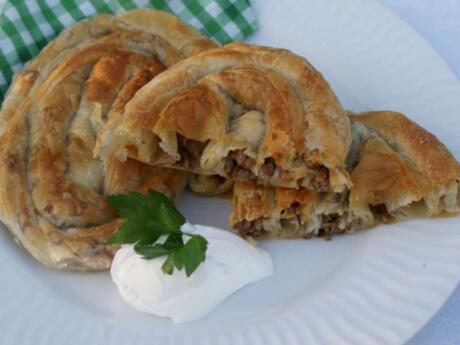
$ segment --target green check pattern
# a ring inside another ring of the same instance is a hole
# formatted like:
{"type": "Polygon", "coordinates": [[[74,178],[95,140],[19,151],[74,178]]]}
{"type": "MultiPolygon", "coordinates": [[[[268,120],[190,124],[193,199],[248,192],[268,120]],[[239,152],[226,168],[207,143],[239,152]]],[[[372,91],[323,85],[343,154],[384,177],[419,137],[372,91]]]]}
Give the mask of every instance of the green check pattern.
{"type": "Polygon", "coordinates": [[[14,73],[22,67],[24,63],[31,59],[52,39],[63,29],[80,20],[101,13],[115,13],[139,7],[150,7],[175,14],[187,23],[195,27],[208,36],[223,44],[236,40],[242,40],[256,30],[255,16],[248,0],[102,0],[0,0],[0,101],[3,99],[14,73]]]}

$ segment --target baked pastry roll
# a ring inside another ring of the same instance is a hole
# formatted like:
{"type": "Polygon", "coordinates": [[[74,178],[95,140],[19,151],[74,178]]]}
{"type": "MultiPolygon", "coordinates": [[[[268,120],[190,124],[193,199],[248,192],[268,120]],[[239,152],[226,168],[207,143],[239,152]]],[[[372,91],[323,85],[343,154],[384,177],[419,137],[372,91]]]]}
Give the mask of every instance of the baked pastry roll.
{"type": "Polygon", "coordinates": [[[232,180],[251,181],[261,184],[296,188],[301,186],[321,191],[342,191],[349,183],[349,176],[345,168],[345,162],[350,143],[350,127],[348,119],[332,90],[321,74],[303,58],[285,50],[238,43],[234,43],[195,55],[177,64],[142,88],[128,104],[120,121],[105,128],[99,135],[97,153],[103,156],[114,154],[121,160],[133,158],[149,164],[180,169],[206,175],[218,175],[232,180]]]}
{"type": "Polygon", "coordinates": [[[236,182],[233,192],[233,212],[230,218],[230,225],[239,231],[242,235],[257,238],[308,238],[312,236],[321,236],[328,237],[333,234],[351,232],[358,229],[371,227],[381,223],[390,222],[415,217],[428,217],[458,214],[460,201],[460,166],[444,145],[434,136],[403,115],[395,112],[383,111],[351,115],[353,140],[348,158],[348,167],[353,185],[350,189],[342,193],[320,193],[306,189],[266,188],[250,183],[236,182]]]}
{"type": "Polygon", "coordinates": [[[134,160],[119,161],[109,155],[102,161],[92,157],[98,131],[108,120],[121,116],[125,106],[137,90],[166,68],[189,55],[216,45],[211,41],[205,39],[195,30],[183,24],[171,15],[141,8],[115,16],[103,15],[79,23],[62,33],[17,75],[3,106],[0,116],[3,132],[0,138],[0,218],[18,242],[39,261],[53,268],[75,270],[100,270],[110,267],[114,246],[106,246],[106,241],[120,223],[106,200],[105,195],[154,188],[173,197],[180,193],[186,182],[186,173],[151,167],[134,160]]]}

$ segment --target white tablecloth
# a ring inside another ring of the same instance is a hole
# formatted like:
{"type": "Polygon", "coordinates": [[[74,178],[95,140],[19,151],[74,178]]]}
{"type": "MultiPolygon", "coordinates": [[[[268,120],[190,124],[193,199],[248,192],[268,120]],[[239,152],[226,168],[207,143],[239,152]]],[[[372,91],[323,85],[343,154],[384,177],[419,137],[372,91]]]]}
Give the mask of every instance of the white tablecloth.
{"type": "MultiPolygon", "coordinates": [[[[448,64],[456,76],[460,81],[460,0],[377,0],[379,1],[414,28],[419,34],[427,40],[448,64]]],[[[408,344],[412,345],[460,345],[460,285],[457,288],[443,307],[433,318],[408,344]]],[[[459,110],[459,125],[460,123],[460,108],[459,110]]]]}

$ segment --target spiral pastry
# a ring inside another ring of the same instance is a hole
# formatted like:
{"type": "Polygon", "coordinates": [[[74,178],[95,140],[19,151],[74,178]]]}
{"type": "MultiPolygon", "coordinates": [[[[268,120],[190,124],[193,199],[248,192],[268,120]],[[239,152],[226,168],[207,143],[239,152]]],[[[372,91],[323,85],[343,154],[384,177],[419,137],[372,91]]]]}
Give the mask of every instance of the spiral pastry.
{"type": "Polygon", "coordinates": [[[0,117],[0,218],[18,242],[39,261],[53,268],[75,270],[102,270],[110,266],[114,249],[105,242],[120,223],[107,202],[105,195],[154,188],[174,197],[183,189],[186,177],[183,172],[151,167],[133,160],[120,162],[109,155],[101,161],[92,157],[97,134],[106,122],[121,116],[126,104],[139,89],[162,71],[185,57],[217,45],[170,15],[152,10],[139,9],[116,16],[102,15],[79,23],[63,32],[17,75],[2,108],[0,117]]]}
{"type": "Polygon", "coordinates": [[[238,43],[228,45],[200,53],[182,61],[143,87],[127,105],[123,117],[99,133],[97,153],[103,156],[114,153],[121,161],[129,157],[149,164],[181,169],[207,175],[218,175],[233,180],[254,182],[258,184],[294,188],[304,187],[319,191],[343,191],[350,183],[349,176],[345,168],[345,162],[350,143],[350,126],[348,118],[327,82],[317,70],[303,58],[285,50],[238,43]]]}

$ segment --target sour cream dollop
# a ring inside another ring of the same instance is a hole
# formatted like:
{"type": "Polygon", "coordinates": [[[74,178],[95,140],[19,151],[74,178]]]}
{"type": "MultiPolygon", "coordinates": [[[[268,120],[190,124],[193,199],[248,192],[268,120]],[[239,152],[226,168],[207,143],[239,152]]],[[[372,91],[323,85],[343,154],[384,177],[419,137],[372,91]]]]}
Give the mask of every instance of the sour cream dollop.
{"type": "Polygon", "coordinates": [[[234,292],[247,285],[267,277],[273,274],[273,263],[270,253],[255,247],[241,238],[227,231],[211,227],[186,223],[182,227],[182,231],[201,235],[207,239],[208,247],[205,260],[190,277],[186,277],[185,270],[175,270],[171,276],[166,274],[160,269],[166,258],[162,257],[147,261],[134,251],[134,245],[124,245],[117,252],[114,258],[111,270],[111,276],[123,299],[134,308],[140,311],[157,315],[163,317],[169,317],[175,322],[188,322],[202,318],[234,292]]]}

